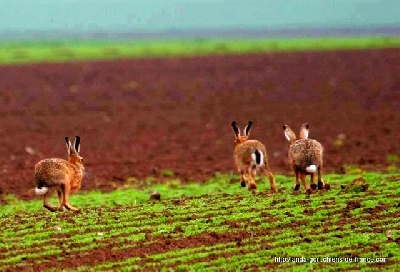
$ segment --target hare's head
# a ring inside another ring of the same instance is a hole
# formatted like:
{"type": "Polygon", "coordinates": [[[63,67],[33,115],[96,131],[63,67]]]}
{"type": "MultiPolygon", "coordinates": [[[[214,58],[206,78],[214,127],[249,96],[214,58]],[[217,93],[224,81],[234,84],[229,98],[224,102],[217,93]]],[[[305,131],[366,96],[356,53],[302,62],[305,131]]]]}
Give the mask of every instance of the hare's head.
{"type": "MultiPolygon", "coordinates": [[[[295,134],[292,130],[288,125],[285,125],[283,126],[284,134],[288,141],[292,142],[292,143],[296,141],[296,139],[297,139],[295,134]]],[[[300,131],[300,139],[307,139],[309,134],[309,127],[308,123],[306,123],[302,125],[300,131]]]]}
{"type": "Polygon", "coordinates": [[[76,136],[74,142],[74,144],[71,144],[70,140],[66,136],[65,139],[66,143],[68,152],[68,161],[73,164],[83,164],[83,158],[79,155],[80,147],[80,137],[78,136],[76,136]]]}
{"type": "Polygon", "coordinates": [[[244,129],[243,131],[243,135],[240,135],[240,131],[234,120],[231,125],[235,133],[235,142],[234,140],[235,145],[241,144],[242,143],[248,140],[249,133],[253,122],[251,121],[249,121],[247,125],[244,129]]]}

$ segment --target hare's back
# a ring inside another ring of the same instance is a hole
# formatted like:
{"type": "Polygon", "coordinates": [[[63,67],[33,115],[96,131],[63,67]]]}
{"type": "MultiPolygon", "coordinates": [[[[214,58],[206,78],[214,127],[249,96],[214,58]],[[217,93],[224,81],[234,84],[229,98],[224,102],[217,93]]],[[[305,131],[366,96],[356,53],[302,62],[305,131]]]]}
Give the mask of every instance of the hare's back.
{"type": "Polygon", "coordinates": [[[312,139],[302,139],[298,140],[290,146],[290,155],[294,160],[297,165],[304,164],[304,168],[312,164],[319,165],[322,159],[322,155],[323,151],[322,145],[317,141],[312,139]]]}
{"type": "Polygon", "coordinates": [[[240,154],[242,156],[246,156],[251,157],[251,155],[255,150],[259,150],[260,151],[265,155],[266,155],[266,149],[264,145],[260,142],[256,140],[249,140],[245,142],[237,146],[236,145],[235,152],[236,154],[240,154]]]}
{"type": "Polygon", "coordinates": [[[67,173],[68,171],[68,166],[69,162],[65,160],[56,158],[53,158],[49,159],[45,159],[39,162],[35,165],[35,177],[37,178],[42,177],[42,178],[46,177],[47,178],[53,176],[58,177],[67,173]]]}

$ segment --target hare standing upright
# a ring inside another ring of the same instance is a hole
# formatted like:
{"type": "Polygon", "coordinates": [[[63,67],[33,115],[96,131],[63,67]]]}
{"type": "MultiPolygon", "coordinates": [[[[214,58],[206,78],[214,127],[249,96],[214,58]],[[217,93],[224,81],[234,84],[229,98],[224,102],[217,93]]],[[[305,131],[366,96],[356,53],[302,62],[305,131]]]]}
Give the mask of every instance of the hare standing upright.
{"type": "Polygon", "coordinates": [[[317,189],[317,185],[315,183],[315,171],[318,175],[318,189],[324,189],[324,184],[322,179],[323,157],[323,146],[317,141],[312,139],[308,139],[309,129],[309,125],[306,123],[301,126],[300,133],[300,139],[297,140],[294,132],[286,125],[283,126],[285,136],[290,143],[289,152],[289,160],[291,168],[295,171],[296,181],[294,188],[295,191],[299,190],[300,186],[299,180],[300,178],[308,194],[309,192],[317,189]],[[306,181],[306,175],[311,174],[311,190],[306,181]]]}
{"type": "Polygon", "coordinates": [[[235,122],[234,120],[231,124],[236,136],[235,141],[234,157],[237,168],[241,175],[241,186],[245,188],[247,180],[249,190],[256,190],[256,184],[254,179],[258,169],[259,170],[263,171],[268,178],[270,182],[270,188],[272,193],[277,192],[276,186],[275,179],[269,167],[266,148],[262,143],[256,140],[248,140],[249,132],[252,125],[252,121],[249,121],[247,125],[243,131],[243,135],[240,135],[240,131],[235,122]]]}
{"type": "Polygon", "coordinates": [[[55,158],[46,159],[42,160],[35,165],[35,174],[34,176],[36,184],[35,193],[38,195],[43,195],[43,206],[51,211],[62,211],[65,206],[69,210],[77,211],[78,209],[69,204],[68,198],[70,193],[76,192],[80,188],[84,172],[83,159],[79,154],[80,148],[80,137],[76,136],[73,146],[67,137],[65,137],[68,153],[68,161],[66,160],[55,158]],[[57,192],[59,203],[59,207],[55,207],[49,204],[48,198],[53,191],[57,192]]]}

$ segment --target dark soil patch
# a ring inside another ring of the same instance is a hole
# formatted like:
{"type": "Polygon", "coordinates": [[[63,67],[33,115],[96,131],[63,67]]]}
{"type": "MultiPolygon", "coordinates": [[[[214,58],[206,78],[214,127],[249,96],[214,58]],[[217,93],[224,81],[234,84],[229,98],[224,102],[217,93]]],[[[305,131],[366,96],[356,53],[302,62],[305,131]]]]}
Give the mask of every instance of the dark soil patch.
{"type": "Polygon", "coordinates": [[[360,201],[349,201],[348,200],[347,205],[345,208],[345,212],[348,212],[355,209],[361,208],[362,205],[360,201]]]}
{"type": "Polygon", "coordinates": [[[387,204],[381,203],[378,204],[378,205],[372,208],[364,208],[363,211],[364,211],[371,214],[372,215],[379,214],[380,212],[388,210],[388,209],[392,207],[391,206],[387,204]]]}
{"type": "Polygon", "coordinates": [[[312,216],[315,212],[315,210],[311,208],[305,208],[303,212],[304,215],[312,216]]]}

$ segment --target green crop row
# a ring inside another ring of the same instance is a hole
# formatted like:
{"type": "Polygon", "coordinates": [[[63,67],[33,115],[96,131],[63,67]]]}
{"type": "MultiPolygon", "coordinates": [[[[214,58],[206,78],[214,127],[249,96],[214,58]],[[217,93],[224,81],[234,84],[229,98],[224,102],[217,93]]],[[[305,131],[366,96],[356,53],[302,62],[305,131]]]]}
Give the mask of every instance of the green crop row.
{"type": "Polygon", "coordinates": [[[216,54],[224,54],[255,53],[277,51],[322,50],[377,48],[395,48],[400,46],[400,37],[391,36],[375,37],[377,36],[354,37],[320,37],[298,38],[274,38],[252,39],[195,39],[173,40],[139,40],[135,41],[123,40],[118,41],[100,40],[62,40],[56,41],[50,40],[38,41],[34,40],[28,41],[4,41],[0,43],[0,64],[43,62],[58,62],[82,60],[113,59],[139,57],[153,57],[186,56],[216,54]]]}
{"type": "MultiPolygon", "coordinates": [[[[317,267],[322,269],[330,263],[303,264],[273,263],[275,257],[307,257],[346,256],[356,254],[361,257],[387,257],[391,260],[400,261],[400,254],[397,241],[400,236],[398,217],[400,204],[400,174],[363,173],[363,177],[369,186],[367,191],[359,191],[353,183],[360,175],[326,175],[324,180],[331,185],[331,191],[317,192],[307,197],[303,190],[299,195],[292,192],[293,177],[278,176],[280,193],[272,195],[266,192],[269,188],[268,183],[264,178],[258,181],[260,191],[254,195],[244,188],[240,188],[239,182],[232,183],[238,176],[220,174],[203,184],[181,184],[175,181],[173,190],[167,184],[155,184],[140,190],[134,186],[105,194],[97,192],[84,193],[71,196],[71,202],[84,208],[78,213],[68,212],[50,213],[41,207],[40,201],[20,201],[14,198],[14,204],[3,206],[0,215],[0,269],[34,269],[56,259],[62,264],[75,256],[89,258],[92,251],[101,249],[129,253],[142,247],[153,248],[161,241],[179,244],[188,239],[194,243],[179,249],[167,247],[144,256],[130,255],[120,258],[99,261],[90,267],[98,270],[131,269],[140,268],[152,270],[173,269],[241,269],[272,266],[277,269],[294,269],[299,266],[305,268],[317,267]],[[154,190],[162,191],[162,201],[149,201],[149,195],[154,190]],[[90,201],[86,204],[88,196],[102,198],[102,204],[90,201]],[[195,186],[198,190],[194,196],[189,195],[195,186]]],[[[385,267],[393,270],[397,264],[389,261],[385,267]]],[[[66,265],[65,269],[84,269],[88,266],[76,267],[66,265]]],[[[354,267],[354,264],[343,263],[340,268],[354,267]]]]}

